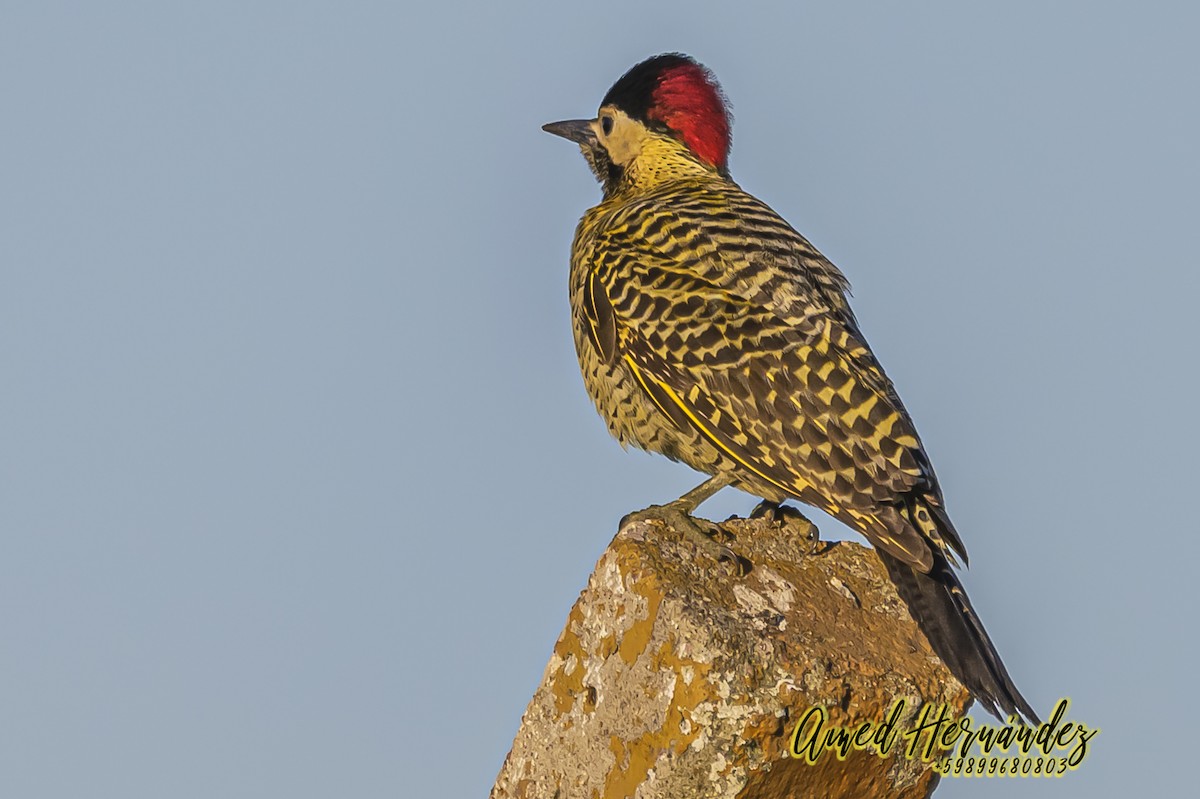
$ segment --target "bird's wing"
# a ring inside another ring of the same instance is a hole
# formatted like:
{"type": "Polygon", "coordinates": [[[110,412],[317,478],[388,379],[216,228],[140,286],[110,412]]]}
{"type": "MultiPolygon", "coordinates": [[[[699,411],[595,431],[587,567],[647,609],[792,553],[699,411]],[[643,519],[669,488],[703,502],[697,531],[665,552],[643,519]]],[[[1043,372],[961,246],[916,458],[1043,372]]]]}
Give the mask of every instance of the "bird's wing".
{"type": "Polygon", "coordinates": [[[627,229],[615,238],[599,238],[585,286],[584,311],[596,349],[612,363],[620,359],[649,397],[678,427],[697,430],[753,479],[785,494],[820,506],[859,528],[870,540],[924,572],[932,563],[929,542],[946,545],[907,515],[913,494],[940,499],[914,426],[849,315],[836,313],[815,293],[805,302],[764,302],[710,277],[716,270],[671,255],[671,251],[628,235],[627,229]]]}

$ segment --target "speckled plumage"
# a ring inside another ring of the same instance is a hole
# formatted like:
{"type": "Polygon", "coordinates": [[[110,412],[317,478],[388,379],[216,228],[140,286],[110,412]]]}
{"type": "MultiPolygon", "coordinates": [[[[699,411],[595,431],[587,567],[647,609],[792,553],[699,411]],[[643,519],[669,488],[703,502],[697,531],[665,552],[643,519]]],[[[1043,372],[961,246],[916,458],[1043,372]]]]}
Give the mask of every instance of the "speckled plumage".
{"type": "Polygon", "coordinates": [[[838,270],[769,208],[717,174],[697,167],[693,174],[614,194],[584,216],[574,244],[570,284],[575,340],[587,388],[613,433],[623,442],[666,455],[707,473],[734,472],[745,489],[776,502],[794,497],[844,519],[897,556],[927,571],[933,562],[927,544],[906,518],[911,509],[894,501],[914,491],[913,504],[940,503],[940,496],[915,432],[890,383],[859,334],[845,297],[846,282],[838,270]]]}
{"type": "MultiPolygon", "coordinates": [[[[728,146],[728,138],[705,142],[703,158],[687,145],[690,140],[657,120],[680,117],[654,108],[651,100],[603,105],[598,120],[571,129],[605,190],[603,201],[583,216],[574,239],[569,283],[574,337],[586,387],[611,432],[623,443],[658,452],[708,474],[727,474],[742,488],[777,503],[794,498],[828,512],[864,534],[874,544],[936,651],[989,709],[1035,715],[1013,685],[951,569],[967,553],[945,512],[941,490],[914,426],[891,383],[864,340],[846,298],[848,283],[839,270],[768,206],[747,193],[728,177],[725,158],[713,144],[728,146]]],[[[657,70],[680,68],[677,60],[635,67],[610,92],[610,97],[654,90],[657,70]]],[[[710,106],[705,85],[694,88],[710,106]]]]}

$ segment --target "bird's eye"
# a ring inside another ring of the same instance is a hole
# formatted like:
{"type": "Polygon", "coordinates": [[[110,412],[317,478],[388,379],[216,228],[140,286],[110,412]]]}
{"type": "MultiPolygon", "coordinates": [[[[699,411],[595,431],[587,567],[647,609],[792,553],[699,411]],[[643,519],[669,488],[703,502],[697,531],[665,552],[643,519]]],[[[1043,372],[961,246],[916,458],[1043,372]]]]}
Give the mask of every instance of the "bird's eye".
{"type": "Polygon", "coordinates": [[[601,127],[604,135],[608,135],[612,133],[614,122],[613,118],[610,116],[603,116],[601,119],[601,127]]]}

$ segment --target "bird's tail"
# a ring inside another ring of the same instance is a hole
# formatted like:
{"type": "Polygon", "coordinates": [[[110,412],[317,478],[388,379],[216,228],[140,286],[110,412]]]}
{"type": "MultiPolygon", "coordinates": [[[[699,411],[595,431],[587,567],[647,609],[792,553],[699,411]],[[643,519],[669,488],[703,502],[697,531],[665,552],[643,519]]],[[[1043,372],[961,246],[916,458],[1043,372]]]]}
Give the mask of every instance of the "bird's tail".
{"type": "Polygon", "coordinates": [[[1015,686],[947,558],[934,547],[935,562],[929,574],[921,573],[899,559],[880,549],[876,550],[899,594],[935,652],[951,672],[991,714],[1002,720],[1013,713],[1033,724],[1040,723],[1035,712],[1015,686]]]}

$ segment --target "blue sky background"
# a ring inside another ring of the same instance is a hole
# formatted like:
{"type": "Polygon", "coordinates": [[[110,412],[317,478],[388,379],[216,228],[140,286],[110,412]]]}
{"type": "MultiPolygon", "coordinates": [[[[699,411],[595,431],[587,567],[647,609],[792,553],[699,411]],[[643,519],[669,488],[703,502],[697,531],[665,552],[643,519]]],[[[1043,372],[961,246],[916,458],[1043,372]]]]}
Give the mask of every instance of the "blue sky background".
{"type": "MultiPolygon", "coordinates": [[[[974,563],[966,584],[1021,687],[1039,708],[1070,695],[1076,719],[1104,729],[1083,769],[1057,781],[947,781],[937,796],[1081,796],[1177,793],[1194,744],[1196,636],[1197,249],[1200,119],[1196,11],[1184,3],[773,3],[502,4],[421,8],[401,3],[6,3],[0,13],[0,714],[0,796],[17,797],[485,796],[570,607],[624,512],[675,497],[699,479],[684,467],[617,447],[582,392],[569,335],[565,278],[574,222],[600,195],[576,149],[539,131],[542,122],[590,114],[620,72],[657,51],[687,50],[715,69],[735,107],[734,177],[785,215],[851,277],[861,324],[919,425],[974,563]]],[[[728,489],[704,509],[715,518],[749,511],[755,499],[728,489]]],[[[851,535],[822,519],[825,538],[851,535]]]]}

